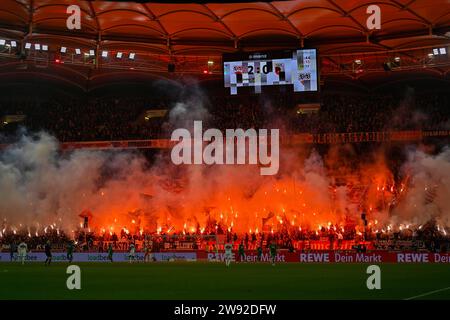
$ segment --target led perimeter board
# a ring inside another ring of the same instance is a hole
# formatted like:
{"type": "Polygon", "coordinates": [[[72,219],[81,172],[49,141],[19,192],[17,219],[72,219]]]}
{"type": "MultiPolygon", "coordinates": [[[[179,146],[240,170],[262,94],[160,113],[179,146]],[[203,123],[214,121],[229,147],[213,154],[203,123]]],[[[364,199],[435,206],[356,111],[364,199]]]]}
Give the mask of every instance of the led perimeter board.
{"type": "Polygon", "coordinates": [[[225,87],[230,89],[232,95],[237,94],[238,87],[254,87],[256,93],[261,93],[261,86],[288,85],[293,85],[294,92],[318,91],[318,84],[317,49],[300,49],[296,50],[291,50],[230,54],[223,54],[224,82],[225,87]]]}

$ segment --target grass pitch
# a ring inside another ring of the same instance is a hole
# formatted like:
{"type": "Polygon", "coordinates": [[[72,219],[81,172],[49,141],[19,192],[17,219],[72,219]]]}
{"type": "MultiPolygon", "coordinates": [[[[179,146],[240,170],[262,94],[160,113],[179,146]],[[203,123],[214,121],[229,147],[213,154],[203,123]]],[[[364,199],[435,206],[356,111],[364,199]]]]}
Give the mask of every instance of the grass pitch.
{"type": "Polygon", "coordinates": [[[222,263],[186,262],[168,262],[166,263],[112,263],[72,263],[81,267],[81,290],[68,290],[66,286],[67,276],[65,263],[55,263],[48,267],[41,263],[30,263],[23,265],[16,263],[0,263],[0,299],[173,299],[185,300],[198,299],[379,299],[404,299],[419,296],[415,299],[450,299],[450,264],[381,264],[381,290],[367,290],[366,281],[369,275],[365,273],[368,265],[360,264],[301,264],[295,263],[272,265],[265,263],[234,263],[228,268],[222,263]]]}

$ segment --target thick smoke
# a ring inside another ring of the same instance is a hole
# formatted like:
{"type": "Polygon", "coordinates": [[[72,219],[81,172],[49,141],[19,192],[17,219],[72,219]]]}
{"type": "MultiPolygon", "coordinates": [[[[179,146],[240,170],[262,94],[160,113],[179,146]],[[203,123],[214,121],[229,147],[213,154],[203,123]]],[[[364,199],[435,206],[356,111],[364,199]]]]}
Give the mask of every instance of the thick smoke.
{"type": "Polygon", "coordinates": [[[178,90],[179,94],[178,101],[170,110],[168,120],[164,125],[164,126],[169,134],[174,128],[181,128],[192,129],[194,120],[201,120],[207,122],[212,118],[207,108],[209,101],[207,97],[197,83],[188,79],[188,83],[184,85],[179,84],[178,90]]]}
{"type": "Polygon", "coordinates": [[[141,188],[146,189],[147,182],[143,178],[143,159],[130,153],[125,153],[112,155],[102,152],[77,151],[66,154],[60,154],[57,140],[44,132],[34,135],[23,135],[18,142],[1,151],[0,158],[0,216],[18,228],[20,224],[35,227],[57,224],[67,229],[76,227],[80,219],[78,215],[86,209],[104,214],[111,211],[114,207],[119,207],[125,212],[134,208],[138,201],[139,194],[135,194],[134,190],[141,188]],[[112,176],[105,181],[104,170],[115,172],[112,176]],[[129,189],[129,184],[137,189],[129,189]]]}
{"type": "MultiPolygon", "coordinates": [[[[282,223],[290,223],[296,226],[315,228],[328,223],[341,223],[349,215],[357,221],[360,207],[350,201],[346,187],[336,186],[335,197],[330,187],[333,183],[319,154],[313,151],[304,159],[304,150],[285,150],[284,168],[277,177],[263,177],[256,166],[193,166],[175,167],[163,155],[151,168],[141,155],[128,152],[113,153],[109,152],[87,151],[59,152],[57,140],[45,133],[25,135],[16,143],[3,150],[0,159],[0,214],[8,224],[17,228],[21,225],[40,230],[45,226],[55,224],[66,230],[76,230],[81,220],[79,214],[84,210],[89,210],[93,213],[92,226],[116,231],[124,227],[152,231],[158,228],[175,230],[205,228],[209,221],[227,226],[233,225],[234,230],[245,231],[262,227],[261,220],[266,219],[270,228],[279,228],[282,223]]],[[[391,212],[378,212],[372,216],[388,223],[408,223],[423,224],[434,217],[443,226],[449,226],[450,202],[448,198],[450,182],[450,152],[448,149],[436,156],[427,155],[421,151],[410,151],[409,160],[404,166],[405,175],[409,176],[409,187],[405,187],[405,195],[391,212]]],[[[365,196],[375,204],[377,196],[371,194],[376,184],[382,185],[391,178],[379,172],[383,165],[377,162],[363,167],[361,172],[381,178],[370,186],[365,196]]]]}
{"type": "Polygon", "coordinates": [[[416,105],[414,89],[408,87],[405,91],[402,101],[394,111],[388,125],[388,128],[400,130],[399,129],[409,130],[414,129],[420,129],[424,123],[430,118],[423,111],[416,108],[416,105]]]}
{"type": "MultiPolygon", "coordinates": [[[[277,230],[287,225],[314,229],[329,224],[345,224],[349,219],[360,225],[360,212],[366,209],[370,220],[377,219],[380,224],[398,223],[423,223],[435,217],[441,225],[450,226],[450,153],[448,149],[438,155],[432,156],[417,150],[408,152],[409,157],[403,168],[404,186],[396,182],[397,196],[385,195],[384,188],[394,188],[395,179],[381,150],[375,153],[370,160],[358,158],[358,153],[349,145],[331,147],[323,158],[314,150],[299,146],[283,147],[280,151],[280,172],[275,176],[262,176],[256,165],[172,165],[167,151],[162,151],[151,165],[140,153],[125,151],[61,151],[55,138],[45,132],[36,134],[22,133],[15,143],[0,151],[0,215],[6,225],[18,228],[22,225],[34,232],[53,224],[69,232],[80,227],[80,213],[85,210],[92,212],[91,227],[97,231],[118,232],[123,228],[133,231],[146,231],[150,232],[174,230],[203,231],[209,226],[232,227],[234,231],[277,230]],[[339,182],[339,176],[354,177],[353,189],[339,182]]],[[[193,120],[209,121],[210,117],[206,106],[208,102],[200,90],[187,90],[182,100],[171,109],[165,129],[192,128],[193,120]]]]}
{"type": "MultiPolygon", "coordinates": [[[[31,135],[24,133],[16,143],[2,150],[0,158],[0,215],[8,225],[17,228],[22,225],[41,231],[46,226],[54,224],[67,230],[75,230],[81,222],[80,212],[90,210],[93,215],[91,226],[116,231],[124,227],[131,229],[130,221],[135,220],[136,228],[153,231],[160,229],[206,228],[208,223],[222,222],[223,226],[233,226],[234,230],[243,231],[259,228],[263,218],[276,222],[289,216],[300,214],[297,202],[308,198],[301,210],[303,223],[309,223],[308,212],[319,216],[320,212],[330,212],[331,203],[327,195],[329,183],[320,156],[314,152],[307,160],[303,169],[299,164],[303,155],[299,150],[290,150],[283,154],[286,167],[278,177],[261,177],[258,166],[242,165],[207,166],[199,165],[175,166],[171,164],[168,154],[163,152],[151,167],[140,154],[125,152],[105,152],[80,150],[71,152],[60,152],[57,140],[46,133],[31,135]]],[[[199,105],[193,102],[183,105],[189,114],[191,107],[199,105]]]]}
{"type": "Polygon", "coordinates": [[[449,197],[450,191],[450,151],[447,147],[445,150],[437,155],[429,155],[420,150],[413,150],[408,153],[409,158],[404,167],[404,172],[410,176],[410,186],[407,193],[393,213],[416,224],[423,224],[430,220],[434,219],[441,225],[450,226],[450,201],[449,197]]]}

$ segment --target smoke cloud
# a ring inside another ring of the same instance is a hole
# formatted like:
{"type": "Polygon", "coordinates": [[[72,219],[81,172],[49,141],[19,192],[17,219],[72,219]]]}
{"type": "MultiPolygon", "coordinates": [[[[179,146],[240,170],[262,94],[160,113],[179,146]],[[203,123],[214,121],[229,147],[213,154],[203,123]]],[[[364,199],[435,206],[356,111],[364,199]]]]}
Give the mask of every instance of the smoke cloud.
{"type": "MultiPolygon", "coordinates": [[[[92,212],[91,228],[116,232],[125,227],[131,231],[207,231],[209,227],[217,225],[224,229],[231,228],[238,232],[279,230],[286,227],[316,228],[330,224],[361,223],[360,216],[362,210],[366,210],[370,220],[377,220],[380,226],[392,223],[411,223],[422,224],[434,217],[441,225],[450,226],[450,151],[446,149],[435,156],[416,149],[406,151],[408,161],[402,166],[401,179],[397,179],[387,164],[383,150],[378,150],[369,158],[358,158],[360,154],[349,145],[334,146],[322,154],[303,146],[281,147],[280,152],[280,170],[277,176],[261,176],[258,167],[253,165],[172,165],[168,151],[161,151],[152,164],[139,152],[121,151],[60,151],[57,139],[44,132],[33,134],[21,132],[15,143],[0,150],[0,217],[8,225],[19,229],[21,225],[39,231],[52,223],[69,232],[80,227],[80,213],[85,210],[92,212]],[[346,177],[345,185],[339,179],[346,177]]],[[[171,109],[166,128],[192,128],[192,120],[208,121],[207,100],[198,88],[184,92],[182,100],[171,109]]]]}

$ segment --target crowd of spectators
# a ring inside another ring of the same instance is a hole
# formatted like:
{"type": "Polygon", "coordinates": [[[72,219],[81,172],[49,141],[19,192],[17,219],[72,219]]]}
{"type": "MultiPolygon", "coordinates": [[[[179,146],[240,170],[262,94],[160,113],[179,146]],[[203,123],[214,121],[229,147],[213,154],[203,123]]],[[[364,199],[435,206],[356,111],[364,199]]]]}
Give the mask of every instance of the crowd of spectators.
{"type": "MultiPolygon", "coordinates": [[[[38,131],[43,130],[54,135],[62,142],[75,141],[96,141],[149,138],[160,135],[161,123],[157,118],[146,121],[144,111],[152,109],[167,109],[167,103],[161,99],[135,99],[105,98],[103,99],[74,100],[66,99],[62,100],[56,99],[37,101],[33,100],[0,102],[0,116],[22,114],[26,116],[23,126],[30,131],[38,131]]],[[[9,129],[4,125],[3,130],[9,129]]]]}
{"type": "MultiPolygon", "coordinates": [[[[339,133],[421,129],[423,130],[450,129],[450,94],[425,94],[415,95],[411,93],[403,95],[384,94],[370,95],[328,94],[322,94],[319,112],[303,114],[298,112],[298,103],[292,95],[282,94],[267,96],[220,96],[212,95],[206,98],[202,96],[197,106],[194,97],[185,107],[186,114],[196,114],[198,110],[190,110],[190,108],[203,108],[201,115],[205,117],[204,121],[211,127],[222,129],[231,128],[271,128],[276,127],[289,132],[324,133],[339,133]]],[[[170,130],[175,124],[171,123],[170,112],[180,101],[159,96],[154,98],[101,98],[79,100],[59,99],[0,101],[0,116],[22,114],[27,115],[23,126],[32,131],[44,130],[53,134],[62,142],[75,141],[130,140],[137,139],[166,138],[170,136],[170,130]],[[162,109],[170,111],[163,117],[145,119],[145,110],[162,109]]],[[[2,126],[3,133],[11,131],[12,124],[2,126]]]]}
{"type": "Polygon", "coordinates": [[[407,130],[423,130],[450,129],[450,108],[450,95],[446,94],[435,95],[425,94],[416,97],[408,96],[404,97],[391,95],[347,96],[332,94],[323,96],[322,107],[318,114],[301,115],[293,119],[292,125],[298,130],[305,132],[318,133],[338,133],[407,130]]]}
{"type": "MultiPolygon", "coordinates": [[[[293,95],[281,94],[273,96],[218,96],[202,97],[197,106],[195,99],[183,105],[185,114],[199,112],[190,108],[202,108],[200,115],[204,115],[208,126],[221,129],[234,128],[281,128],[289,132],[328,133],[365,132],[391,130],[450,130],[450,94],[427,94],[415,95],[411,93],[402,96],[390,94],[364,95],[333,94],[322,94],[320,111],[313,113],[304,114],[298,113],[297,102],[293,95]]],[[[170,110],[179,105],[178,100],[158,96],[154,98],[102,98],[78,100],[58,99],[18,99],[13,101],[0,98],[0,116],[26,114],[24,126],[31,131],[45,130],[53,134],[62,142],[79,141],[166,138],[170,136],[170,130],[173,126],[170,110]],[[157,109],[170,111],[164,117],[145,119],[145,111],[157,109]]],[[[295,248],[295,242],[326,239],[361,240],[382,240],[386,238],[411,239],[422,236],[426,238],[436,238],[437,235],[428,236],[417,230],[410,233],[378,233],[373,230],[367,230],[363,234],[352,227],[344,230],[334,227],[320,230],[295,230],[254,234],[234,234],[230,232],[216,232],[227,236],[225,241],[242,242],[248,247],[253,248],[256,243],[276,241],[281,248],[295,248]]],[[[31,248],[38,249],[48,240],[56,245],[63,247],[70,237],[88,251],[96,242],[141,241],[145,235],[139,234],[104,234],[82,233],[69,237],[62,232],[50,231],[46,234],[38,236],[18,233],[1,234],[0,244],[5,245],[25,239],[31,248]]],[[[201,238],[199,234],[173,234],[169,235],[159,234],[157,243],[169,242],[174,239],[201,238]]],[[[0,138],[11,129],[11,124],[3,124],[0,131],[0,138]]]]}
{"type": "Polygon", "coordinates": [[[28,249],[32,251],[43,251],[45,243],[50,242],[54,251],[64,251],[70,242],[74,244],[76,252],[105,252],[110,242],[116,251],[126,251],[130,243],[141,243],[136,247],[141,250],[143,241],[151,241],[153,252],[176,250],[187,250],[186,246],[177,247],[182,243],[191,243],[189,249],[211,251],[218,249],[223,250],[223,243],[233,243],[235,250],[242,243],[246,250],[254,250],[258,247],[267,248],[271,243],[275,243],[279,249],[286,249],[292,252],[296,250],[309,250],[309,242],[321,242],[327,245],[320,248],[351,250],[352,248],[342,246],[343,241],[356,245],[363,243],[372,249],[383,250],[399,250],[406,245],[409,250],[420,247],[424,250],[446,252],[450,249],[450,238],[444,228],[439,228],[433,220],[424,225],[411,226],[403,229],[377,230],[369,228],[362,230],[354,225],[345,227],[334,225],[323,227],[318,230],[290,228],[274,231],[237,233],[230,230],[220,233],[216,232],[204,233],[196,232],[192,233],[186,232],[139,232],[132,234],[123,230],[119,234],[88,231],[81,229],[69,236],[63,231],[52,229],[47,230],[44,234],[36,235],[28,233],[25,229],[2,233],[0,237],[0,251],[9,251],[21,242],[27,243],[28,249]]]}

